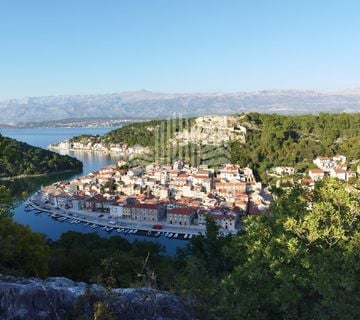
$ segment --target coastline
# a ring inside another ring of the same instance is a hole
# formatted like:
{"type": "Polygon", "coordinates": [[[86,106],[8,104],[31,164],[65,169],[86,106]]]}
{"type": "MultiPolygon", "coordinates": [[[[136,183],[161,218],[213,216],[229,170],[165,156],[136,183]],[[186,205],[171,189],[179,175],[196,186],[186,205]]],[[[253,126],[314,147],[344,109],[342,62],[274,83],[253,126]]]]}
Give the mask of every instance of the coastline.
{"type": "Polygon", "coordinates": [[[49,150],[63,151],[70,152],[88,152],[93,153],[91,152],[98,153],[113,155],[126,156],[128,155],[122,152],[117,152],[109,150],[105,150],[87,149],[83,148],[85,149],[75,148],[77,149],[71,148],[61,148],[54,146],[51,145],[46,148],[49,150]]]}
{"type": "Polygon", "coordinates": [[[162,229],[153,229],[154,222],[139,221],[117,218],[105,218],[99,217],[100,213],[101,212],[69,209],[60,209],[50,205],[46,205],[40,200],[39,193],[42,191],[38,191],[26,200],[26,204],[37,210],[49,214],[52,216],[63,217],[72,220],[79,220],[80,222],[87,223],[89,227],[91,225],[102,228],[106,231],[113,231],[120,233],[119,229],[123,229],[128,231],[136,229],[141,234],[135,233],[139,235],[156,237],[160,236],[164,236],[169,239],[182,240],[187,240],[196,235],[205,234],[206,230],[204,226],[186,226],[188,227],[181,226],[169,225],[165,222],[158,222],[163,226],[162,229]],[[171,233],[178,236],[170,237],[166,235],[171,233]],[[189,234],[192,237],[188,238],[189,234]]]}
{"type": "Polygon", "coordinates": [[[120,151],[116,151],[108,149],[104,150],[95,149],[83,148],[61,148],[57,146],[51,145],[50,145],[46,148],[51,151],[55,151],[60,152],[60,151],[69,152],[79,152],[94,153],[107,155],[116,156],[127,158],[131,158],[132,157],[147,154],[150,150],[146,147],[140,147],[144,149],[143,150],[142,152],[138,152],[126,151],[128,152],[120,151]]]}
{"type": "Polygon", "coordinates": [[[80,169],[68,169],[66,170],[58,171],[54,172],[38,174],[26,175],[21,175],[6,177],[0,177],[0,181],[9,181],[23,179],[36,177],[40,177],[49,175],[53,175],[67,173],[75,172],[73,173],[80,172],[80,169]]]}

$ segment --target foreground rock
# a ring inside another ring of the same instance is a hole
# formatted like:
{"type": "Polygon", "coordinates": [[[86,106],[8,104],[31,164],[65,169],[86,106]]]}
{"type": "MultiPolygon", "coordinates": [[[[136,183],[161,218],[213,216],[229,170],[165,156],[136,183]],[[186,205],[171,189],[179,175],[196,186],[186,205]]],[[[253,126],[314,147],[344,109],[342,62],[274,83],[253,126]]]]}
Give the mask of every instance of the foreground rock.
{"type": "Polygon", "coordinates": [[[99,285],[88,285],[84,283],[78,283],[65,278],[50,278],[43,280],[34,278],[26,279],[0,275],[0,319],[31,319],[35,320],[66,319],[93,319],[94,309],[107,315],[106,319],[164,319],[195,319],[179,298],[169,293],[152,289],[141,288],[133,289],[115,289],[110,291],[99,285]]]}

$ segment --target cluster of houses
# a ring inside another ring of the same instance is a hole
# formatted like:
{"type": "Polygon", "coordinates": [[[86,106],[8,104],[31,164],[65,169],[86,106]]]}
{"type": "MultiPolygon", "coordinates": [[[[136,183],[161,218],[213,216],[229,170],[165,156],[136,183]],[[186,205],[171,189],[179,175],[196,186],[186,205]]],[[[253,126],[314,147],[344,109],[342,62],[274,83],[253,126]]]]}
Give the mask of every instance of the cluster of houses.
{"type": "Polygon", "coordinates": [[[312,161],[317,167],[317,168],[309,170],[309,176],[312,181],[317,181],[322,179],[326,176],[333,177],[344,181],[348,181],[352,178],[357,178],[357,173],[348,169],[346,156],[342,155],[336,155],[332,158],[328,157],[318,157],[312,161]]]}
{"type": "MultiPolygon", "coordinates": [[[[318,168],[309,169],[308,174],[308,178],[304,178],[298,181],[300,183],[307,186],[314,187],[314,183],[322,179],[327,176],[339,179],[340,180],[348,182],[352,179],[360,175],[360,166],[358,166],[356,172],[348,169],[347,158],[345,155],[338,154],[332,157],[320,157],[320,156],[313,160],[314,165],[318,168]]],[[[293,177],[296,173],[295,168],[290,166],[278,166],[270,169],[267,173],[270,176],[277,177],[281,178],[275,182],[278,187],[288,184],[293,185],[294,181],[293,177]]]]}
{"type": "Polygon", "coordinates": [[[103,168],[98,171],[78,178],[70,182],[61,181],[42,189],[42,200],[55,206],[61,208],[71,209],[75,211],[96,211],[113,218],[150,222],[156,224],[163,223],[180,226],[205,225],[207,216],[211,216],[221,228],[232,231],[238,228],[241,217],[250,214],[262,214],[268,207],[270,202],[265,200],[261,182],[256,182],[251,168],[243,168],[230,164],[225,164],[217,172],[205,165],[193,167],[181,161],[177,161],[171,164],[152,163],[144,167],[128,167],[128,163],[120,160],[117,166],[103,168]]]}
{"type": "Polygon", "coordinates": [[[51,149],[67,150],[78,151],[88,151],[108,153],[112,153],[119,154],[125,156],[131,156],[145,153],[150,151],[147,147],[138,146],[134,146],[130,147],[126,144],[114,144],[106,145],[101,142],[96,142],[96,139],[90,137],[88,138],[84,138],[78,141],[65,140],[60,142],[56,144],[53,144],[48,147],[51,149]]]}

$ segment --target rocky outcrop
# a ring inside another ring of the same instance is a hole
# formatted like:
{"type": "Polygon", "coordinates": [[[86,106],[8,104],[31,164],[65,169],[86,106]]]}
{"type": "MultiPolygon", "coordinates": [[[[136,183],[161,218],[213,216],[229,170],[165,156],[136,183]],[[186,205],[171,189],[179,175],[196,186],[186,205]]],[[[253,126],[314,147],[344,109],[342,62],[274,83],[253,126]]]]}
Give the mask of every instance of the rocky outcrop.
{"type": "Polygon", "coordinates": [[[189,131],[185,130],[181,131],[175,135],[171,142],[174,143],[186,144],[190,143],[208,145],[219,145],[225,142],[237,140],[245,144],[246,132],[246,128],[238,124],[242,116],[230,116],[210,115],[196,118],[194,123],[189,131]]]}
{"type": "Polygon", "coordinates": [[[145,288],[123,289],[123,288],[108,290],[98,284],[88,285],[84,283],[78,283],[68,279],[56,277],[43,280],[32,278],[26,279],[0,275],[0,320],[17,319],[45,320],[80,319],[93,319],[94,311],[100,309],[108,315],[107,319],[160,319],[195,319],[191,313],[179,298],[167,292],[145,288]]]}

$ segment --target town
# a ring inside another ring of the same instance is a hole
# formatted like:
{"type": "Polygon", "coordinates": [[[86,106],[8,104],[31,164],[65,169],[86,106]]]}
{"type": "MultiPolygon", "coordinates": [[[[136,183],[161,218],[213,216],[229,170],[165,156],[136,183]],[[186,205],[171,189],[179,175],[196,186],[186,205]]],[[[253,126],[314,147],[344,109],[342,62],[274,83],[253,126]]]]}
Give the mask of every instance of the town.
{"type": "MultiPolygon", "coordinates": [[[[170,164],[151,163],[143,167],[139,166],[132,167],[128,161],[120,160],[116,165],[102,168],[98,172],[93,172],[70,181],[60,181],[48,186],[44,187],[31,198],[33,207],[47,210],[53,217],[78,222],[82,221],[94,228],[101,225],[107,232],[115,229],[120,232],[131,230],[135,233],[141,230],[149,235],[164,235],[177,238],[181,235],[186,237],[206,233],[206,217],[212,217],[222,234],[235,233],[242,227],[242,218],[248,215],[259,215],[267,212],[273,199],[269,188],[256,180],[252,169],[226,163],[216,170],[206,165],[192,166],[182,161],[176,161],[170,164]]],[[[308,175],[298,181],[302,184],[312,188],[315,182],[328,176],[347,181],[357,177],[357,173],[348,169],[345,155],[337,155],[331,158],[325,157],[318,157],[312,161],[318,168],[308,170],[308,175]]],[[[296,173],[294,167],[273,167],[271,175],[291,177],[296,173]]]]}
{"type": "Polygon", "coordinates": [[[126,161],[119,161],[116,166],[101,168],[98,172],[94,172],[71,181],[60,181],[44,188],[36,194],[37,205],[44,204],[42,208],[46,208],[58,213],[71,213],[78,217],[83,217],[85,221],[107,221],[107,225],[113,228],[117,226],[130,226],[134,229],[139,230],[161,229],[174,231],[174,235],[178,233],[195,234],[205,232],[206,216],[212,217],[223,233],[235,233],[241,226],[241,218],[248,214],[256,215],[265,212],[268,208],[272,199],[271,195],[264,189],[261,183],[256,181],[253,172],[250,168],[241,168],[237,165],[225,164],[217,172],[206,165],[193,167],[181,161],[176,161],[171,164],[152,163],[144,167],[130,167],[126,161]]]}

